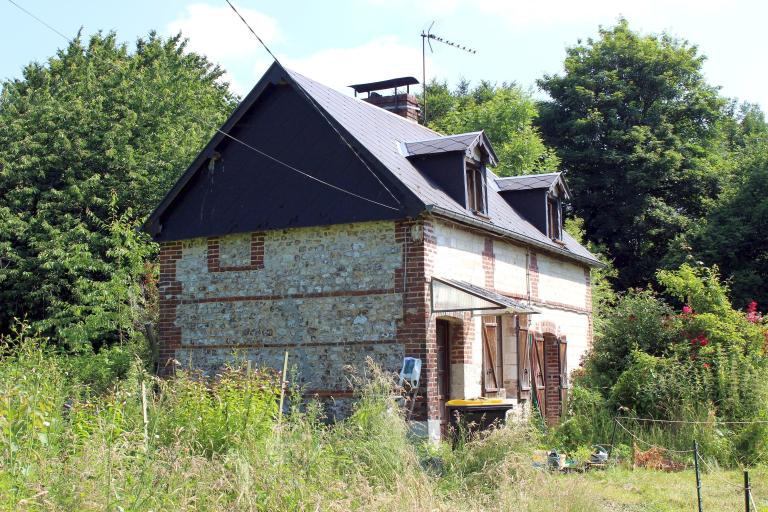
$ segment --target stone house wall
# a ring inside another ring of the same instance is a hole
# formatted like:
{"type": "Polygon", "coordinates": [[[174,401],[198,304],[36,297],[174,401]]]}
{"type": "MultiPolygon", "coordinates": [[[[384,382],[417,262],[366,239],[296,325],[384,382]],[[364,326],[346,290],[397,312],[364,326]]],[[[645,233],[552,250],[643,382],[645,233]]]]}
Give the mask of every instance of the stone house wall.
{"type": "MultiPolygon", "coordinates": [[[[334,399],[332,413],[344,414],[350,402],[349,367],[364,372],[366,357],[370,356],[387,370],[398,371],[405,355],[423,360],[422,383],[424,389],[416,405],[414,419],[427,422],[433,436],[440,416],[436,392],[437,349],[435,328],[437,317],[451,321],[451,398],[474,397],[481,394],[482,352],[481,319],[468,313],[431,314],[430,280],[433,275],[465,280],[532,303],[543,313],[530,316],[533,331],[553,324],[568,340],[568,367],[574,369],[591,342],[591,300],[587,268],[448,221],[428,216],[412,220],[371,222],[232,235],[162,243],[160,255],[160,361],[166,374],[178,365],[211,370],[237,357],[280,369],[284,351],[289,349],[291,365],[297,366],[299,383],[308,395],[334,399]]],[[[517,362],[514,317],[505,315],[502,323],[505,387],[511,397],[517,394],[517,362]]]]}
{"type": "Polygon", "coordinates": [[[403,247],[394,222],[363,223],[232,235],[216,238],[202,238],[162,244],[160,281],[161,313],[160,331],[163,366],[172,358],[183,367],[212,370],[234,359],[249,359],[256,364],[281,368],[284,350],[289,350],[290,364],[297,367],[299,383],[308,394],[340,399],[338,407],[343,408],[350,393],[348,366],[364,372],[366,356],[372,357],[389,370],[399,370],[406,348],[398,331],[403,325],[404,308],[402,288],[403,247]]]}

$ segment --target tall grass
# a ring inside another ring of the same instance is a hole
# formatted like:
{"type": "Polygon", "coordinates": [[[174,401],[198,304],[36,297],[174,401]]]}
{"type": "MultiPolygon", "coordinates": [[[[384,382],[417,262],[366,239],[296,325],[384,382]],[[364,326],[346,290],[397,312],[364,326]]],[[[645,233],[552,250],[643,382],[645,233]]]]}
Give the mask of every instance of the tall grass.
{"type": "Polygon", "coordinates": [[[593,498],[579,487],[590,482],[570,480],[533,468],[530,455],[541,440],[538,430],[525,424],[501,428],[452,450],[446,445],[435,446],[410,438],[407,426],[393,396],[391,377],[374,368],[357,386],[358,402],[350,418],[329,425],[318,403],[301,404],[296,398],[280,424],[276,419],[280,377],[274,373],[233,366],[210,378],[185,373],[171,380],[157,380],[145,372],[140,360],[119,367],[119,378],[106,379],[104,374],[47,349],[44,342],[24,331],[5,343],[0,369],[0,510],[263,510],[267,511],[298,510],[555,510],[578,511],[595,510],[593,498]],[[147,424],[143,412],[142,382],[147,391],[147,424]]]}

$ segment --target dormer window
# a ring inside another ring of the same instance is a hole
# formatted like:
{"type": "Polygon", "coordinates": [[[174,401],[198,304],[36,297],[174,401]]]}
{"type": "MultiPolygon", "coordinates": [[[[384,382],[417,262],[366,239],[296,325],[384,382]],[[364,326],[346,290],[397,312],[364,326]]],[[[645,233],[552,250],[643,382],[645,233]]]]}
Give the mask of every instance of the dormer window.
{"type": "Polygon", "coordinates": [[[489,213],[487,183],[487,166],[495,166],[498,161],[484,132],[480,131],[456,135],[440,136],[424,140],[400,142],[400,151],[431,183],[451,198],[458,206],[487,221],[489,213]]]}
{"type": "Polygon", "coordinates": [[[481,165],[471,161],[467,161],[465,165],[466,171],[466,181],[467,207],[471,212],[485,215],[487,212],[486,187],[485,174],[481,165]]]}
{"type": "Polygon", "coordinates": [[[534,174],[510,177],[497,178],[495,182],[500,194],[510,206],[514,208],[516,212],[551,240],[559,244],[563,244],[563,203],[569,200],[570,195],[561,173],[534,174]]]}
{"type": "Polygon", "coordinates": [[[556,197],[550,195],[547,199],[547,218],[548,234],[549,238],[558,241],[562,239],[562,217],[560,200],[556,197]]]}

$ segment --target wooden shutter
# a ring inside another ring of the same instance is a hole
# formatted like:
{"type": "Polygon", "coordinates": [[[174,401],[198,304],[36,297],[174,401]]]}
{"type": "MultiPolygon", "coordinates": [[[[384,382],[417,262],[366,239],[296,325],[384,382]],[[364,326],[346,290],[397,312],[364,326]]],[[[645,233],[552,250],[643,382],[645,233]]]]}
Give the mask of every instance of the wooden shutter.
{"type": "Polygon", "coordinates": [[[567,356],[567,343],[564,337],[558,340],[559,356],[560,384],[561,397],[560,406],[561,417],[565,413],[567,406],[569,383],[568,377],[567,356]]]}
{"type": "Polygon", "coordinates": [[[527,329],[520,329],[518,336],[517,354],[518,364],[518,387],[520,394],[519,398],[529,398],[530,394],[532,377],[531,354],[531,347],[532,339],[527,329]]]}
{"type": "Polygon", "coordinates": [[[545,415],[545,399],[546,393],[544,357],[544,337],[540,335],[535,335],[533,340],[531,357],[532,375],[532,386],[535,396],[537,404],[542,415],[545,415]]]}
{"type": "Polygon", "coordinates": [[[496,392],[499,388],[501,384],[501,376],[499,375],[497,362],[499,361],[499,355],[497,352],[497,327],[496,317],[482,317],[483,358],[483,391],[496,392]]]}

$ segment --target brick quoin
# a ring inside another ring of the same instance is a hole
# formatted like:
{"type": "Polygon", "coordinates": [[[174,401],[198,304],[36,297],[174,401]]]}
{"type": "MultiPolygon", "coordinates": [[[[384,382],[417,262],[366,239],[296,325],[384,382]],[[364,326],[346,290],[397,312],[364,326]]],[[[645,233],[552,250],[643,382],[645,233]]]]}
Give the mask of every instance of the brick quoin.
{"type": "Polygon", "coordinates": [[[531,251],[529,261],[529,269],[528,267],[529,275],[531,300],[535,301],[539,301],[539,272],[537,258],[537,254],[531,251]]]}
{"type": "Polygon", "coordinates": [[[436,369],[437,365],[436,354],[435,329],[430,323],[430,294],[429,285],[426,279],[427,271],[431,274],[435,253],[436,240],[431,225],[419,219],[395,221],[395,243],[402,247],[403,264],[401,268],[395,271],[395,288],[403,294],[403,317],[396,330],[396,339],[403,344],[405,356],[420,358],[423,362],[420,397],[426,396],[426,400],[420,400],[414,407],[413,420],[425,420],[439,413],[434,397],[437,387],[436,369]]]}
{"type": "Polygon", "coordinates": [[[553,425],[559,423],[561,408],[561,400],[559,354],[559,349],[558,338],[551,334],[544,334],[545,382],[546,387],[545,394],[545,417],[548,424],[553,425]]]}
{"type": "Polygon", "coordinates": [[[182,243],[178,241],[161,243],[159,256],[160,266],[158,285],[159,305],[158,344],[158,373],[162,375],[169,375],[173,373],[174,367],[173,362],[176,350],[181,347],[181,328],[176,326],[176,310],[182,291],[182,285],[176,278],[176,262],[182,258],[182,243]]]}

